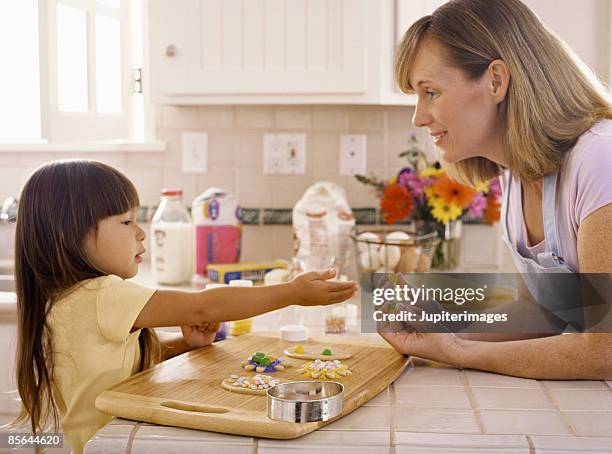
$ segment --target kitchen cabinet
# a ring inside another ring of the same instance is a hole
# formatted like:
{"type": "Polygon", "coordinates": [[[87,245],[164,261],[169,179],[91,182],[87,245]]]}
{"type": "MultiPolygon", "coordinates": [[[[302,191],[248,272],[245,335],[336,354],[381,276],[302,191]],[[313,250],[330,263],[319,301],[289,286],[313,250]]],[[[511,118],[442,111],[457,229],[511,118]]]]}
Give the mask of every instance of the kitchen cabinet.
{"type": "Polygon", "coordinates": [[[166,104],[414,104],[414,99],[399,92],[393,79],[393,59],[396,43],[410,23],[433,10],[441,1],[427,0],[266,0],[152,0],[147,6],[150,78],[153,102],[166,104]]]}

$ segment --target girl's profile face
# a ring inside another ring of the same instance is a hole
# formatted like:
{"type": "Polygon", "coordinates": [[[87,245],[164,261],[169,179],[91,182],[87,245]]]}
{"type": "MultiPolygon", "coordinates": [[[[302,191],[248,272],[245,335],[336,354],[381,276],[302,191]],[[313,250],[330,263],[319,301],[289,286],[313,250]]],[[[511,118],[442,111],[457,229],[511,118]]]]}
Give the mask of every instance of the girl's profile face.
{"type": "Polygon", "coordinates": [[[141,256],[145,251],[143,244],[146,235],[144,231],[136,222],[136,207],[126,213],[109,217],[98,222],[97,231],[90,231],[85,240],[85,249],[89,259],[97,268],[107,274],[113,274],[125,279],[135,276],[138,271],[138,265],[142,260],[141,256]]]}
{"type": "Polygon", "coordinates": [[[415,56],[410,80],[418,98],[413,120],[415,126],[428,128],[436,146],[440,149],[444,162],[453,163],[472,157],[481,156],[489,158],[499,147],[497,131],[497,104],[491,95],[491,82],[486,72],[479,80],[469,80],[461,69],[451,66],[448,54],[444,47],[434,40],[426,38],[419,46],[415,56]]]}

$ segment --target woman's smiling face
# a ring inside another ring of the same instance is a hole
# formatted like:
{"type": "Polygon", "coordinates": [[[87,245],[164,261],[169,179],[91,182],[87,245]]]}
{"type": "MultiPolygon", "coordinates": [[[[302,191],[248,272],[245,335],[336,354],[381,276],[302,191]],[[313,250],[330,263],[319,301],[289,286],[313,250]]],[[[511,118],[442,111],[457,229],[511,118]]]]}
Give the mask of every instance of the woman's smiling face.
{"type": "Polygon", "coordinates": [[[479,79],[469,80],[463,70],[450,65],[450,59],[445,48],[434,40],[426,38],[419,46],[415,56],[410,79],[418,98],[413,120],[415,126],[428,128],[436,146],[441,150],[442,159],[451,164],[471,157],[482,156],[497,162],[502,157],[497,125],[497,109],[500,97],[495,95],[495,85],[490,67],[479,79]]]}

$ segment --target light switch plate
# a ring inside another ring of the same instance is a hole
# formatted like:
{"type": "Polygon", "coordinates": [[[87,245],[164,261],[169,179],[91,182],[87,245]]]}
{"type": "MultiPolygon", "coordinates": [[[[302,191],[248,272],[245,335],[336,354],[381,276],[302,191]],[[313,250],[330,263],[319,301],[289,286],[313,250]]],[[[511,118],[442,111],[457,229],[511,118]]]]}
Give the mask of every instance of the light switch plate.
{"type": "Polygon", "coordinates": [[[340,144],[339,163],[340,175],[347,175],[366,174],[367,148],[367,136],[362,134],[344,134],[340,136],[340,144]]]}
{"type": "Polygon", "coordinates": [[[182,169],[183,173],[195,173],[200,174],[207,173],[208,163],[208,134],[205,132],[182,132],[181,137],[182,163],[182,169]]]}
{"type": "Polygon", "coordinates": [[[263,170],[264,174],[291,174],[293,175],[306,173],[306,134],[302,133],[283,133],[279,134],[264,134],[263,147],[263,170]]]}

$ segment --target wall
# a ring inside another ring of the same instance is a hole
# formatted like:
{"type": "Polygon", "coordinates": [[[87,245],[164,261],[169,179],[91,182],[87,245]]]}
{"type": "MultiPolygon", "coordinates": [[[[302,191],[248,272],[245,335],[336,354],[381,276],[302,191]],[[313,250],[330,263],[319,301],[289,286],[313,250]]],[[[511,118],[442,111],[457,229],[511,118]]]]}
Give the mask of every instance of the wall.
{"type": "Polygon", "coordinates": [[[547,26],[562,38],[598,75],[602,80],[608,83],[612,82],[612,38],[611,34],[612,16],[612,0],[521,0],[526,4],[545,22],[547,26]]]}
{"type": "MultiPolygon", "coordinates": [[[[277,107],[273,106],[183,107],[162,106],[156,109],[156,129],[159,138],[168,142],[166,153],[145,154],[133,153],[88,153],[81,156],[102,160],[123,170],[136,183],[143,205],[157,205],[160,188],[166,186],[182,186],[185,192],[185,201],[190,202],[196,194],[213,185],[237,192],[243,206],[291,208],[308,186],[318,180],[326,179],[337,182],[347,190],[349,201],[353,207],[374,207],[377,202],[367,189],[350,177],[338,176],[338,159],[339,137],[340,133],[365,133],[368,137],[368,170],[385,177],[393,175],[402,165],[396,154],[405,148],[412,127],[410,123],[413,109],[408,107],[348,106],[305,106],[277,107]],[[307,132],[307,174],[303,176],[265,176],[262,172],[262,136],[264,132],[284,132],[307,132]],[[210,140],[209,173],[204,175],[184,175],[180,169],[180,135],[181,131],[208,131],[210,140]]],[[[524,0],[553,30],[560,34],[603,79],[610,81],[611,59],[610,26],[612,12],[610,0],[593,0],[577,2],[573,0],[524,0]]],[[[53,159],[77,157],[76,153],[0,153],[0,200],[9,195],[18,195],[28,175],[41,163],[53,159]]],[[[290,256],[291,252],[291,229],[286,226],[245,226],[243,258],[251,260],[290,256]]],[[[419,136],[424,142],[427,131],[419,131],[419,136]]]]}
{"type": "MultiPolygon", "coordinates": [[[[351,106],[229,106],[185,107],[161,106],[156,109],[157,134],[159,139],[167,141],[167,150],[163,153],[87,153],[79,156],[101,160],[117,167],[128,175],[136,185],[143,205],[156,205],[159,200],[159,192],[162,187],[179,186],[184,189],[185,201],[190,204],[194,197],[208,187],[217,186],[235,192],[244,207],[263,208],[291,208],[311,184],[319,180],[335,181],[346,189],[352,207],[372,207],[378,204],[371,192],[352,177],[340,176],[338,172],[339,136],[343,133],[361,133],[367,135],[368,154],[367,169],[381,177],[393,176],[403,164],[396,155],[407,146],[410,133],[414,131],[411,123],[412,107],[351,106]],[[307,170],[304,176],[290,176],[264,175],[262,170],[263,136],[264,132],[305,132],[307,136],[307,170]],[[201,175],[183,174],[181,170],[181,149],[180,136],[182,131],[207,131],[209,135],[209,173],[201,175]]],[[[78,157],[78,153],[0,153],[0,199],[10,195],[18,195],[28,175],[43,162],[54,159],[78,157]]],[[[245,226],[243,259],[256,260],[290,256],[292,245],[291,229],[287,226],[245,226]]],[[[417,131],[422,143],[427,143],[427,131],[417,131]]]]}

